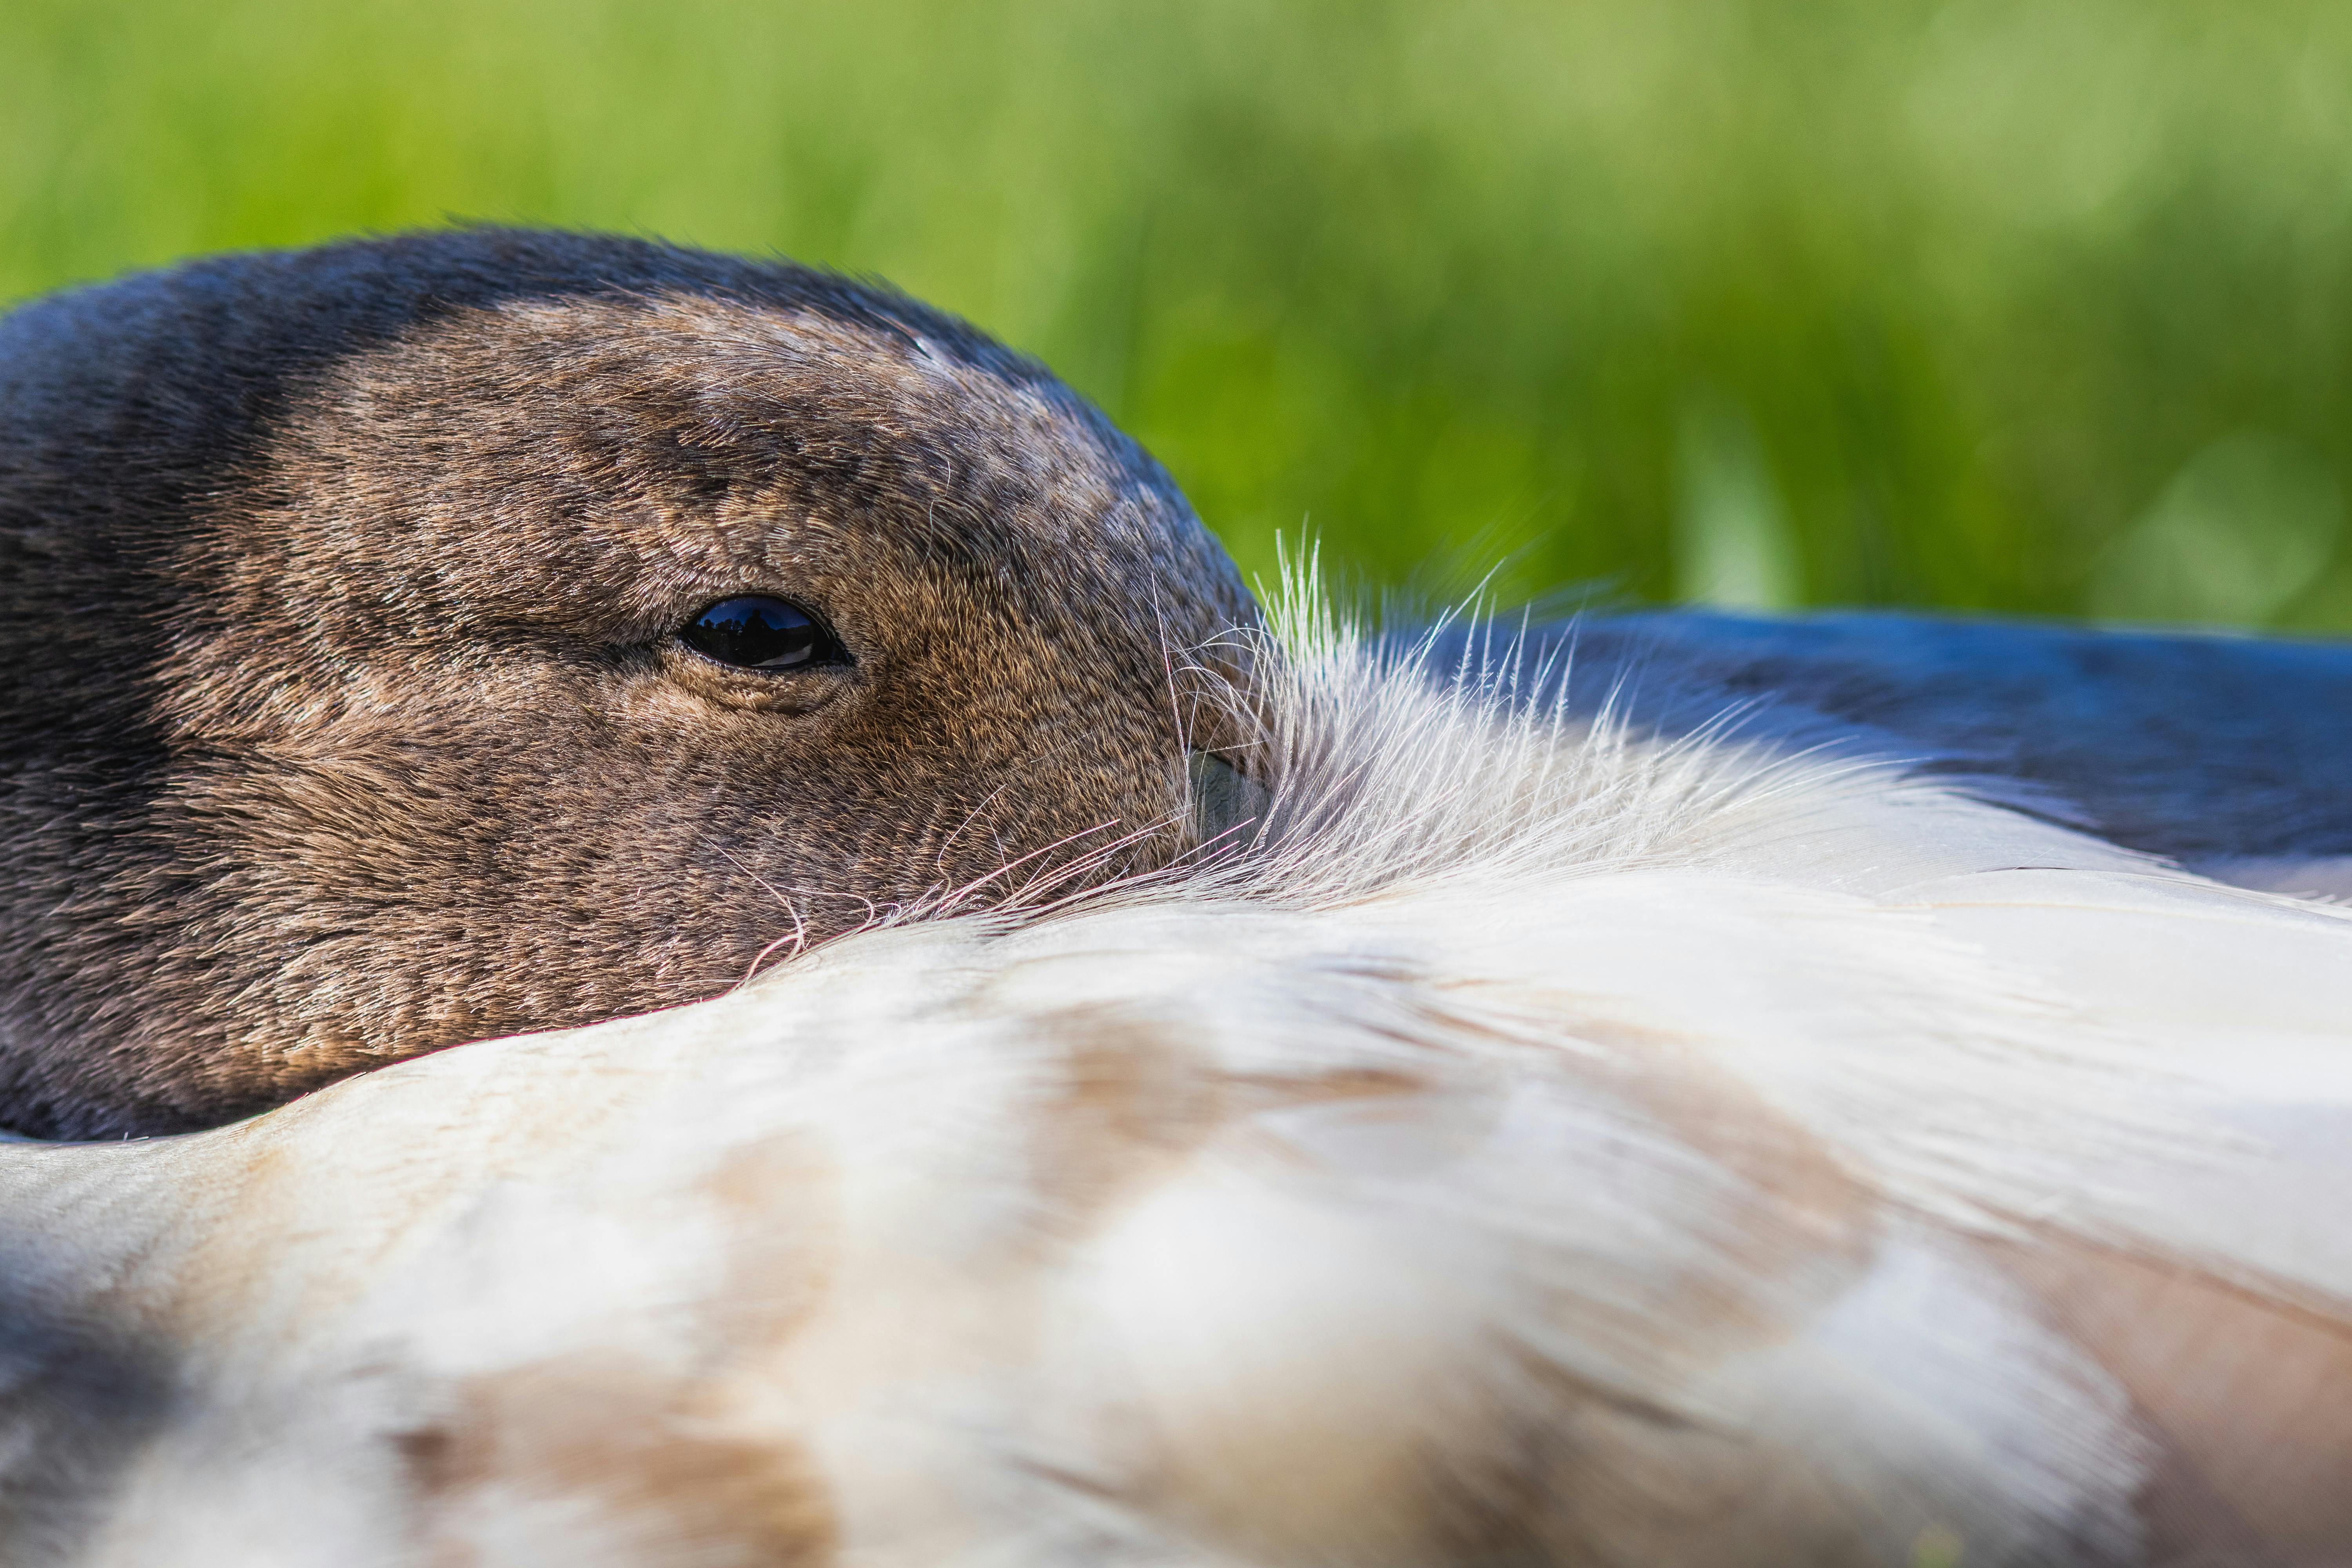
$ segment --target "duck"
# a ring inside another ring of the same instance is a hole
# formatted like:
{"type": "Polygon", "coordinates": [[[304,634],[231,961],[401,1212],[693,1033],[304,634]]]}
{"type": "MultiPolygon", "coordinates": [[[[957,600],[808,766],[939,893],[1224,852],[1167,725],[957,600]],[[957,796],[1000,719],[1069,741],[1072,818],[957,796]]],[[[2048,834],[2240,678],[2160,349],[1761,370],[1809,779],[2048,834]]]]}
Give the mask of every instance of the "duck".
{"type": "Polygon", "coordinates": [[[2244,700],[2243,671],[2302,672],[2264,698],[2288,708],[2347,667],[2325,646],[1868,618],[1738,623],[1696,612],[1379,633],[1356,626],[1306,579],[1235,615],[1182,672],[1192,729],[1152,754],[1186,847],[1023,900],[884,905],[700,1001],[386,1058],[237,1121],[151,1137],[0,1142],[0,1541],[26,1563],[835,1563],[1232,1568],[1602,1563],[2318,1567],[2352,1551],[2352,1237],[2334,1212],[2352,1170],[2352,911],[2325,890],[2264,886],[2327,870],[2330,780],[2263,763],[2306,826],[2207,809],[2231,793],[2228,760],[2185,746],[2113,779],[2097,738],[2244,700]],[[2053,738],[2003,682],[2081,726],[2053,738]]]}

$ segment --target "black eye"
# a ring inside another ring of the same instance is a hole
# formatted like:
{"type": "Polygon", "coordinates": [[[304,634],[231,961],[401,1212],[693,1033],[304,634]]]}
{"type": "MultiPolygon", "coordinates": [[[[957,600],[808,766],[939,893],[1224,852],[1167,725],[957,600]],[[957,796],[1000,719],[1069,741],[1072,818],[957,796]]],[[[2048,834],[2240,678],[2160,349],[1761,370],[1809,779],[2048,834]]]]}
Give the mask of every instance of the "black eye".
{"type": "Polygon", "coordinates": [[[688,647],[715,661],[741,668],[779,670],[844,661],[839,645],[810,615],[786,601],[764,595],[747,595],[716,602],[701,611],[677,634],[688,647]]]}

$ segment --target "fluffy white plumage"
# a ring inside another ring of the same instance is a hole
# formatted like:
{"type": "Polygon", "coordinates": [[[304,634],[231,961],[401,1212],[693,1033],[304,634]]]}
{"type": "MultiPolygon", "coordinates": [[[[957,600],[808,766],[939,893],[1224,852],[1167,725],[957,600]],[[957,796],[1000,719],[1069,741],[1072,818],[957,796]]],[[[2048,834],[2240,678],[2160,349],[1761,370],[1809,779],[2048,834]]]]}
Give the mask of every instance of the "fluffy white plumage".
{"type": "Polygon", "coordinates": [[[885,1568],[1414,1568],[1433,1564],[2319,1564],[2352,1555],[2352,916],[2336,906],[2223,886],[1879,764],[1713,731],[1675,742],[1567,709],[1517,660],[1448,679],[1303,614],[1255,702],[1273,793],[1230,855],[1033,916],[908,922],[835,942],[707,1005],[574,1033],[486,1043],[381,1070],[235,1128],[140,1144],[1,1147],[0,1495],[11,1562],[86,1564],[817,1564],[885,1568]]]}

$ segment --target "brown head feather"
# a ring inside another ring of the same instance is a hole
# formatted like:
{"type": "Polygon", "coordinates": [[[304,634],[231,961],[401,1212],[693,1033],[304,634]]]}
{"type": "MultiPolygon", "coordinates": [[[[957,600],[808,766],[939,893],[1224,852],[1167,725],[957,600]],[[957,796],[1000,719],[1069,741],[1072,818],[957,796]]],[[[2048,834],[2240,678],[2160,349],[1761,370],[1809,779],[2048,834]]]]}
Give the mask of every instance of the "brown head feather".
{"type": "Polygon", "coordinates": [[[782,940],[787,949],[1027,858],[1024,876],[1138,834],[1106,871],[1166,857],[1182,801],[1184,739],[1171,669],[1251,608],[1232,568],[1158,465],[1039,366],[902,296],[822,273],[630,240],[479,228],[206,261],[32,304],[0,330],[0,1122],[38,1133],[91,1136],[190,1129],[255,1110],[369,1065],[478,1037],[581,1023],[711,995],[782,940]],[[850,662],[778,675],[714,664],[676,637],[703,605],[750,593],[804,605],[835,632],[850,662]]]}

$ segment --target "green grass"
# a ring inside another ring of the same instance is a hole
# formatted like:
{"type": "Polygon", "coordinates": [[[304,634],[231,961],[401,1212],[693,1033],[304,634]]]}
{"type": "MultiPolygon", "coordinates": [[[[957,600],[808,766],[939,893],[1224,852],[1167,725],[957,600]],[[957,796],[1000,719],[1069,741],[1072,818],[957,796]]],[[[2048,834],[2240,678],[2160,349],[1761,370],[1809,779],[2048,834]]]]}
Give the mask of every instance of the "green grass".
{"type": "Polygon", "coordinates": [[[1115,8],[1048,0],[814,7],[424,0],[349,11],[257,0],[9,0],[0,33],[0,298],[189,255],[475,216],[640,231],[879,273],[1040,354],[1158,451],[1250,569],[1307,525],[1362,574],[1447,591],[1500,555],[1509,595],[1597,581],[1629,597],[1820,604],[1883,603],[2352,629],[2343,484],[2352,470],[2352,6],[2267,0],[1773,3],[1177,4],[1115,8]]]}

